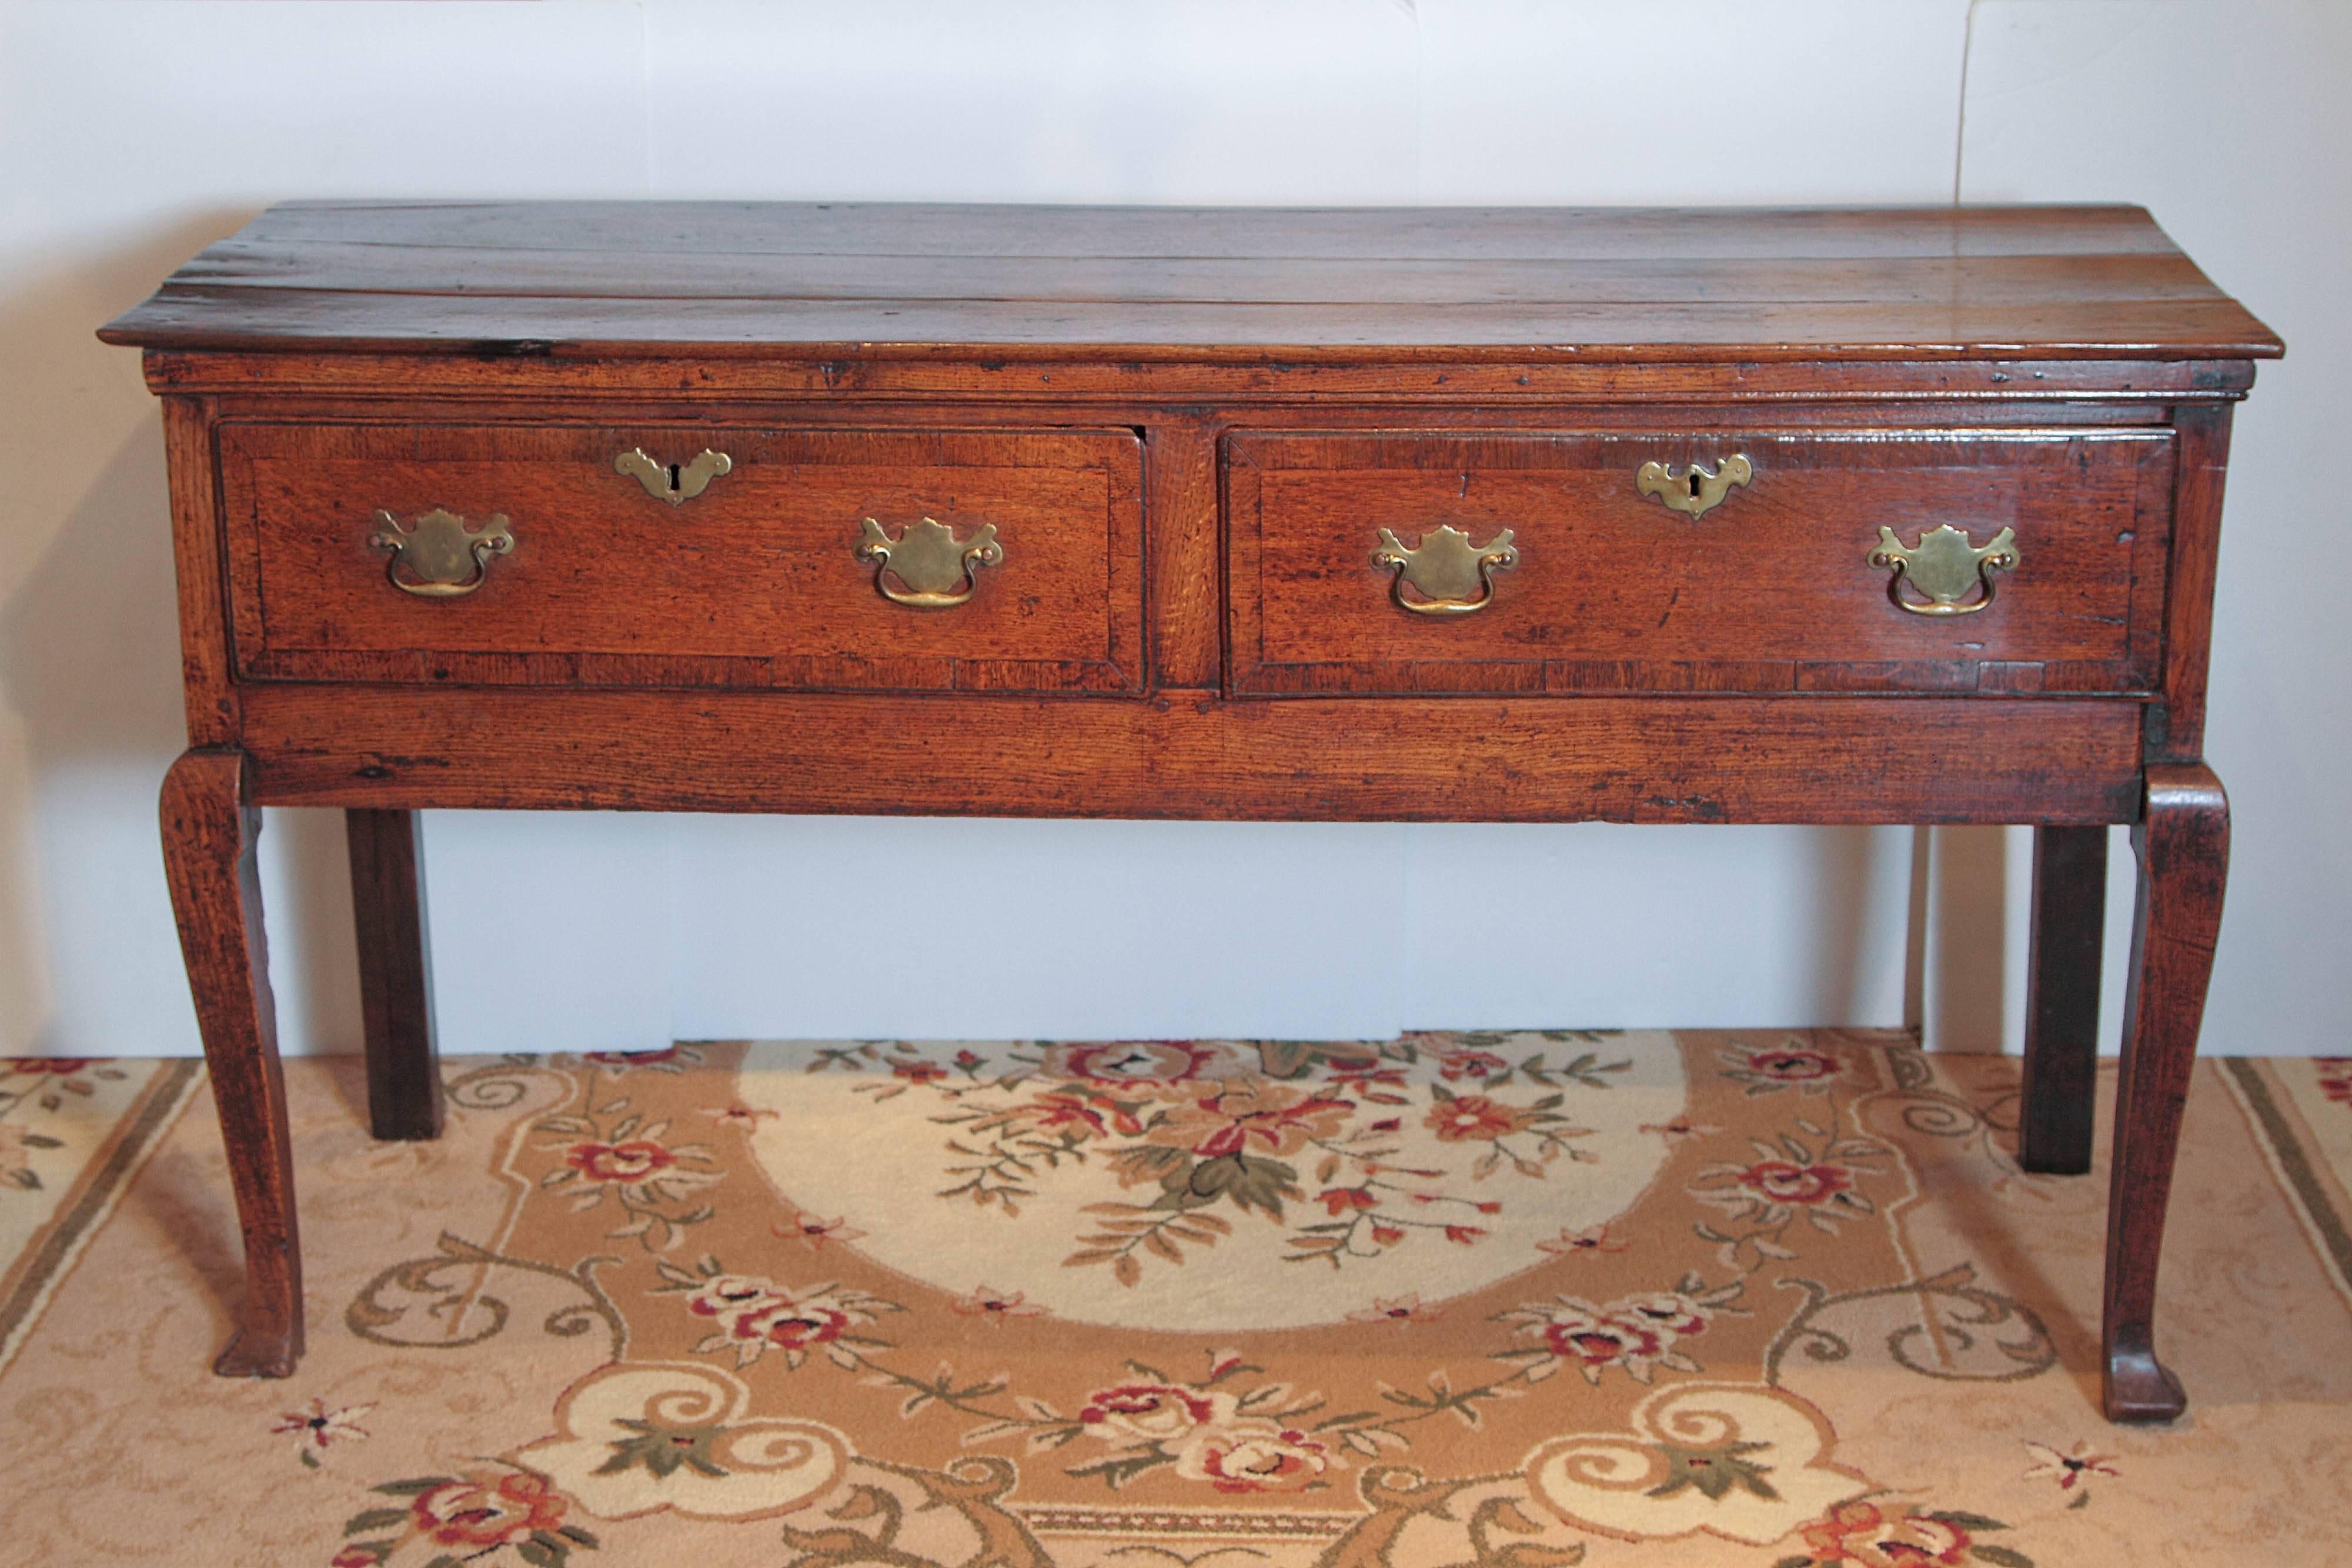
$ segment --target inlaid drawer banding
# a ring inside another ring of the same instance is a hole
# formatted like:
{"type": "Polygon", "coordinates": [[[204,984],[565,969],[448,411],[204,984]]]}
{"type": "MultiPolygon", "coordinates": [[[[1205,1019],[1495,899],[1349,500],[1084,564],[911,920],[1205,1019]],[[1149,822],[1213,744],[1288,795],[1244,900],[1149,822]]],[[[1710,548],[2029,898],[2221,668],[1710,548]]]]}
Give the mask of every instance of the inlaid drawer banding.
{"type": "Polygon", "coordinates": [[[226,527],[235,542],[229,587],[236,655],[242,678],[494,685],[1135,694],[1142,683],[1142,445],[1130,429],[893,429],[238,423],[218,434],[226,527]]]}
{"type": "Polygon", "coordinates": [[[1599,690],[2144,692],[2158,679],[2174,463],[2171,433],[2144,427],[2098,431],[1849,429],[1716,434],[1622,433],[1238,432],[1225,437],[1230,689],[1243,695],[1416,692],[1569,694],[1599,690]],[[1497,576],[1505,536],[1514,572],[1497,576]]]}

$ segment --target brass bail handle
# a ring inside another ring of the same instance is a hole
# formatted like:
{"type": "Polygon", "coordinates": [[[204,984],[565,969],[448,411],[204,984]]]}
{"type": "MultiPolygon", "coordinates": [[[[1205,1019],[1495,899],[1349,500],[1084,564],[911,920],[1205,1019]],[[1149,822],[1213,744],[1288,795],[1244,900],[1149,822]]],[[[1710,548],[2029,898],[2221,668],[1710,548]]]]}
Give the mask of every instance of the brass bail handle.
{"type": "Polygon", "coordinates": [[[983,525],[969,538],[958,539],[952,528],[928,517],[905,527],[894,540],[875,517],[863,518],[856,557],[877,564],[875,584],[880,593],[894,603],[919,609],[950,609],[968,601],[976,591],[979,568],[1002,564],[1006,555],[993,524],[983,525]]]}
{"type": "Polygon", "coordinates": [[[1407,547],[1391,529],[1377,528],[1378,548],[1370,557],[1374,568],[1392,570],[1391,593],[1397,605],[1409,612],[1424,615],[1460,615],[1480,611],[1495,600],[1494,572],[1517,567],[1519,558],[1511,528],[1502,530],[1484,544],[1474,544],[1467,532],[1444,525],[1422,535],[1416,546],[1407,547]]]}
{"type": "Polygon", "coordinates": [[[726,454],[707,448],[688,463],[665,465],[638,447],[620,454],[613,460],[615,472],[636,478],[648,496],[676,507],[700,495],[713,479],[731,472],[732,459],[726,454]]]}
{"type": "Polygon", "coordinates": [[[1983,547],[1973,547],[1967,533],[1945,524],[1922,534],[1915,545],[1905,547],[1892,527],[1881,526],[1878,543],[1866,554],[1870,566],[1891,569],[1887,593],[1895,606],[1916,615],[1943,616],[1974,613],[1989,608],[1996,595],[1992,572],[2017,568],[2021,559],[2012,528],[2004,527],[1983,547]],[[1907,597],[1903,591],[1906,580],[1925,602],[1907,597]],[[1967,598],[1972,587],[1978,591],[1976,598],[1967,598]]]}
{"type": "Polygon", "coordinates": [[[379,509],[373,515],[375,528],[368,541],[371,547],[390,551],[385,572],[392,585],[406,593],[422,598],[448,599],[473,593],[486,580],[490,556],[509,554],[514,545],[507,516],[496,513],[478,530],[469,529],[464,517],[436,507],[403,525],[390,511],[379,509]]]}

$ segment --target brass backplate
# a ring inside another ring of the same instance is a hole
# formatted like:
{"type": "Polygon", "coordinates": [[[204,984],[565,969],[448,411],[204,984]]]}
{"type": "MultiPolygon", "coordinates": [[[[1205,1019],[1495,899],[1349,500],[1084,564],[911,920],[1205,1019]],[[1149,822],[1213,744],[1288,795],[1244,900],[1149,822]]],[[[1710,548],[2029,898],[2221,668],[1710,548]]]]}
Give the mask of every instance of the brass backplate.
{"type": "Polygon", "coordinates": [[[393,585],[414,596],[451,599],[475,591],[486,578],[489,556],[508,554],[514,546],[508,517],[497,513],[478,530],[469,529],[463,517],[437,507],[415,518],[404,528],[390,511],[378,509],[373,515],[375,528],[368,542],[373,548],[391,551],[386,575],[393,585]]]}
{"type": "Polygon", "coordinates": [[[1879,541],[1865,558],[1871,565],[1893,570],[1888,584],[1889,596],[1897,606],[1915,614],[1942,616],[1978,612],[1990,605],[1995,595],[1992,571],[2015,568],[2021,560],[2012,528],[2004,526],[1984,547],[1973,547],[1967,533],[1946,524],[1923,533],[1915,546],[1904,546],[1891,526],[1879,528],[1879,541]],[[1927,601],[1924,603],[1906,597],[1902,591],[1906,580],[1927,601]],[[1972,587],[1980,590],[1975,599],[1966,598],[1972,587]]]}
{"type": "Polygon", "coordinates": [[[973,535],[959,541],[950,527],[928,517],[906,527],[898,539],[891,539],[877,518],[863,518],[856,558],[877,563],[876,586],[892,602],[919,608],[950,608],[967,601],[976,590],[978,568],[1001,564],[1005,557],[993,524],[982,525],[973,535]],[[903,587],[893,587],[892,577],[903,587]]]}
{"type": "Polygon", "coordinates": [[[1385,528],[1377,529],[1379,547],[1370,558],[1375,568],[1393,570],[1392,591],[1396,602],[1409,612],[1430,615],[1464,614],[1484,608],[1494,597],[1492,572],[1515,567],[1519,559],[1512,530],[1505,528],[1484,545],[1473,544],[1467,532],[1443,525],[1423,535],[1417,546],[1406,547],[1395,533],[1385,528]]]}

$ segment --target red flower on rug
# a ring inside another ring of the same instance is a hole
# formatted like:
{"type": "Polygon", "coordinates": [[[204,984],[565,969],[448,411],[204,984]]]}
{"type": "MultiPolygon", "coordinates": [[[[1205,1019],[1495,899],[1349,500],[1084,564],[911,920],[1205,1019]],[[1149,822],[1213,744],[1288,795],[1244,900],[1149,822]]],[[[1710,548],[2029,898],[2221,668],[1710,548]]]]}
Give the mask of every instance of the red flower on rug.
{"type": "Polygon", "coordinates": [[[1302,1490],[1317,1484],[1330,1464],[1328,1448],[1297,1428],[1282,1427],[1272,1421],[1243,1421],[1197,1433],[1178,1456],[1175,1473],[1189,1479],[1206,1480],[1218,1491],[1231,1493],[1302,1490]]]}
{"type": "Polygon", "coordinates": [[[645,1139],[635,1139],[614,1145],[583,1143],[573,1145],[566,1154],[566,1164],[594,1181],[639,1183],[677,1164],[675,1154],[659,1143],[645,1139]]]}
{"type": "Polygon", "coordinates": [[[1819,1094],[1829,1091],[1846,1071],[1836,1057],[1806,1045],[1792,1038],[1779,1048],[1759,1049],[1735,1044],[1717,1054],[1726,1077],[1747,1085],[1746,1092],[1750,1097],[1793,1088],[1805,1094],[1819,1094]]]}
{"type": "Polygon", "coordinates": [[[1440,1057],[1442,1078],[1450,1082],[1468,1077],[1481,1081],[1508,1075],[1511,1066],[1503,1057],[1489,1051],[1473,1050],[1442,1053],[1440,1057]]]}
{"type": "Polygon", "coordinates": [[[1184,1436],[1200,1427],[1230,1418],[1237,1406],[1234,1396],[1172,1384],[1137,1383],[1097,1390],[1090,1395],[1077,1419],[1087,1427],[1149,1442],[1162,1442],[1184,1436]]]}
{"type": "Polygon", "coordinates": [[[1499,1103],[1484,1095],[1463,1095],[1434,1104],[1424,1118],[1424,1124],[1434,1132],[1440,1142],[1493,1141],[1525,1130],[1537,1120],[1533,1112],[1499,1103]]]}
{"type": "Polygon", "coordinates": [[[330,1409],[321,1397],[313,1397],[305,1408],[282,1413],[278,1422],[270,1428],[273,1434],[296,1434],[300,1462],[307,1468],[317,1469],[321,1464],[318,1455],[340,1441],[364,1439],[371,1435],[356,1419],[375,1408],[371,1403],[330,1409]]]}
{"type": "Polygon", "coordinates": [[[372,1488],[375,1493],[406,1500],[405,1504],[368,1509],[347,1521],[344,1533],[354,1538],[388,1531],[396,1532],[378,1539],[352,1539],[332,1556],[331,1568],[377,1568],[415,1542],[446,1549],[431,1558],[436,1563],[520,1561],[539,1568],[563,1568],[574,1549],[596,1550],[597,1537],[565,1520],[574,1504],[545,1477],[527,1469],[502,1473],[478,1472],[394,1481],[372,1488]]]}
{"type": "Polygon", "coordinates": [[[2087,1441],[2077,1441],[2070,1451],[2063,1451],[2052,1446],[2026,1439],[2024,1445],[2037,1463],[2022,1475],[2024,1479],[2053,1479],[2061,1491],[2074,1491],[2093,1476],[2116,1477],[2119,1473],[2110,1463],[2113,1456],[2093,1451],[2087,1441]]]}
{"type": "Polygon", "coordinates": [[[1786,1161],[1762,1161],[1738,1173],[1739,1183],[1764,1197],[1777,1203],[1807,1206],[1824,1204],[1853,1186],[1852,1175],[1842,1167],[1820,1165],[1798,1166],[1786,1161]]]}
{"type": "Polygon", "coordinates": [[[782,1351],[788,1368],[798,1368],[812,1350],[823,1349],[829,1359],[848,1371],[860,1368],[864,1351],[887,1348],[884,1342],[851,1333],[852,1329],[873,1322],[878,1312],[900,1310],[896,1304],[829,1281],[803,1289],[763,1278],[727,1274],[713,1259],[705,1258],[694,1272],[666,1264],[656,1266],[667,1283],[655,1293],[687,1293],[688,1312],[713,1320],[716,1331],[692,1346],[697,1354],[732,1350],[738,1367],[749,1364],[771,1349],[782,1351]]]}
{"type": "Polygon", "coordinates": [[[1000,1323],[1009,1319],[1047,1316],[1046,1309],[1027,1301],[1025,1293],[1018,1291],[1005,1291],[982,1283],[968,1293],[950,1299],[948,1304],[958,1315],[980,1317],[992,1323],[1000,1323]]]}
{"type": "Polygon", "coordinates": [[[1716,1313],[1742,1291],[1739,1281],[1710,1290],[1694,1277],[1685,1277],[1675,1291],[1646,1292],[1600,1305],[1564,1294],[1547,1303],[1532,1303],[1502,1316],[1519,1324],[1518,1333],[1538,1340],[1539,1348],[1500,1353],[1496,1359],[1525,1363],[1529,1381],[1541,1381],[1563,1366],[1572,1366],[1596,1385],[1608,1367],[1622,1367],[1637,1382],[1648,1384],[1658,1365],[1694,1374],[1703,1369],[1681,1346],[1706,1331],[1716,1313]]]}
{"type": "Polygon", "coordinates": [[[1183,1148],[1206,1159],[1230,1156],[1250,1151],[1276,1156],[1296,1153],[1312,1140],[1338,1136],[1356,1112],[1353,1103],[1261,1079],[1242,1080],[1192,1102],[1172,1108],[1143,1133],[1148,1143],[1183,1148]]]}
{"type": "Polygon", "coordinates": [[[1043,1070],[1050,1075],[1103,1083],[1170,1083],[1221,1075],[1215,1069],[1232,1070],[1235,1063],[1224,1049],[1192,1040],[1142,1040],[1139,1041],[1066,1043],[1047,1048],[1043,1059],[1043,1070]]]}
{"type": "Polygon", "coordinates": [[[123,1082],[128,1074],[110,1064],[114,1058],[25,1058],[0,1060],[0,1080],[20,1077],[35,1081],[32,1084],[17,1089],[0,1088],[0,1108],[10,1107],[29,1095],[43,1111],[57,1112],[63,1106],[62,1094],[88,1097],[96,1094],[98,1081],[123,1082]]]}
{"type": "Polygon", "coordinates": [[[1081,1140],[1118,1134],[1136,1137],[1143,1132],[1143,1124],[1130,1110],[1105,1095],[1072,1091],[1048,1092],[1016,1108],[1006,1119],[1006,1125],[1015,1123],[1042,1132],[1069,1134],[1081,1140]]]}
{"type": "Polygon", "coordinates": [[[1834,1059],[1816,1051],[1793,1049],[1750,1053],[1747,1063],[1750,1070],[1763,1076],[1784,1082],[1799,1082],[1814,1081],[1832,1076],[1842,1070],[1834,1059]]]}
{"type": "Polygon", "coordinates": [[[1891,1511],[1865,1500],[1835,1505],[1823,1521],[1805,1526],[1802,1532],[1815,1568],[1849,1564],[1861,1568],[1953,1568],[1972,1558],[2013,1568],[2031,1568],[2030,1560],[2005,1548],[1988,1547],[1974,1541],[1970,1529],[2003,1529],[1998,1521],[1956,1511],[1916,1512],[1907,1507],[1891,1511]]]}
{"type": "Polygon", "coordinates": [[[2352,1057],[2323,1057],[2315,1059],[2314,1065],[2318,1076],[2318,1086],[2326,1099],[2352,1106],[2352,1057]]]}
{"type": "Polygon", "coordinates": [[[442,1546],[492,1547],[528,1542],[534,1532],[551,1531],[565,1519],[566,1500],[542,1478],[522,1471],[501,1476],[493,1483],[465,1478],[439,1485],[414,1499],[409,1508],[416,1529],[442,1546]]]}

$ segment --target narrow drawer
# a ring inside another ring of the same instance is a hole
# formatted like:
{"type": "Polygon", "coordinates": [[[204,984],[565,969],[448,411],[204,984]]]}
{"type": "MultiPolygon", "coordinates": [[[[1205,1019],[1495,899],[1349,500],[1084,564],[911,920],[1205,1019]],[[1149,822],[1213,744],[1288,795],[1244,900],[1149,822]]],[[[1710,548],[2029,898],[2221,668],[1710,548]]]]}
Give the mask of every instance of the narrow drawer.
{"type": "Polygon", "coordinates": [[[1130,430],[1055,432],[241,423],[220,431],[237,669],[243,678],[596,685],[1132,692],[1141,688],[1140,444],[1130,430]]]}
{"type": "Polygon", "coordinates": [[[2132,693],[2149,688],[2158,667],[2174,444],[2166,430],[1966,432],[1843,431],[1790,434],[1233,434],[1225,442],[1232,688],[1244,693],[1876,690],[2132,693]],[[1898,579],[1881,529],[1909,557],[1898,579]]]}

